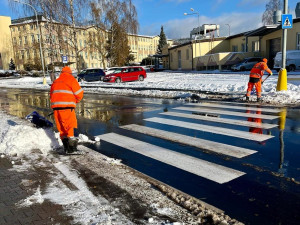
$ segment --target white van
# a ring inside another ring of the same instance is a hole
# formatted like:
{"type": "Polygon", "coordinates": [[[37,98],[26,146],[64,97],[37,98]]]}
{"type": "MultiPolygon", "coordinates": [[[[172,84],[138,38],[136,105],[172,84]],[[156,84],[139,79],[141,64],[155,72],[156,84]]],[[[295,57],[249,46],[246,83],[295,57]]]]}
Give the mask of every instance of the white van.
{"type": "MultiPolygon", "coordinates": [[[[300,69],[300,50],[289,50],[287,51],[286,52],[286,68],[288,72],[290,71],[294,71],[298,69],[300,69]]],[[[274,60],[274,68],[277,72],[278,71],[282,68],[282,52],[278,52],[275,57],[274,60]]]]}

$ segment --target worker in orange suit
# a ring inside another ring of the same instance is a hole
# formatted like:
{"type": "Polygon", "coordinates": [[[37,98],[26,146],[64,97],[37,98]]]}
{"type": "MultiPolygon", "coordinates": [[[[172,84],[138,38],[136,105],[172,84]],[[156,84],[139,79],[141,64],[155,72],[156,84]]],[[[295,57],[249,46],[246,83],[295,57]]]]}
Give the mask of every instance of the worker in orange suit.
{"type": "Polygon", "coordinates": [[[256,63],[253,67],[250,72],[250,76],[248,84],[248,87],[246,95],[246,101],[249,101],[249,98],[250,96],[254,85],[256,89],[257,98],[257,101],[261,101],[261,94],[262,78],[264,74],[264,73],[266,70],[269,74],[269,76],[272,75],[272,71],[268,68],[267,63],[267,59],[265,58],[260,62],[256,63]]]}
{"type": "MultiPolygon", "coordinates": [[[[251,117],[250,109],[245,112],[249,114],[248,120],[247,118],[247,121],[256,123],[257,125],[258,126],[249,127],[249,132],[259,134],[263,134],[263,129],[261,127],[262,123],[262,119],[260,118],[255,118],[251,117]]],[[[261,115],[261,109],[257,109],[256,114],[257,115],[261,115]]]]}
{"type": "Polygon", "coordinates": [[[70,67],[66,66],[62,70],[59,78],[55,80],[51,86],[50,93],[51,109],[52,107],[56,125],[58,130],[60,134],[60,137],[63,143],[64,149],[66,153],[71,153],[77,150],[77,140],[74,136],[74,128],[77,128],[77,121],[75,112],[76,104],[80,102],[83,97],[83,91],[76,79],[73,76],[70,67]]]}

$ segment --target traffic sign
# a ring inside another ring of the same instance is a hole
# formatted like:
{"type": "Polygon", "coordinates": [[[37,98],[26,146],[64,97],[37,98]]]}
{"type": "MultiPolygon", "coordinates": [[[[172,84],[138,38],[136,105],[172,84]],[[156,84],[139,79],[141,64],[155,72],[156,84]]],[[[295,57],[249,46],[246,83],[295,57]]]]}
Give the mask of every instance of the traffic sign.
{"type": "Polygon", "coordinates": [[[67,56],[62,56],[62,62],[64,63],[68,63],[68,59],[67,56]]]}
{"type": "Polygon", "coordinates": [[[282,29],[290,29],[292,28],[293,24],[292,14],[282,14],[282,29]]]}

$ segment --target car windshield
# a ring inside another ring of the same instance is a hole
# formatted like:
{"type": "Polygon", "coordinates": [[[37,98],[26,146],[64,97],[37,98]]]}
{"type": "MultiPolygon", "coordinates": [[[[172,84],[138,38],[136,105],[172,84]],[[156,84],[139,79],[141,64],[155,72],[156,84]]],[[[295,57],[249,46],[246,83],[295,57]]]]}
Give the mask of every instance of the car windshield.
{"type": "Polygon", "coordinates": [[[86,70],[84,70],[80,72],[79,75],[81,74],[81,75],[86,73],[86,70]]]}

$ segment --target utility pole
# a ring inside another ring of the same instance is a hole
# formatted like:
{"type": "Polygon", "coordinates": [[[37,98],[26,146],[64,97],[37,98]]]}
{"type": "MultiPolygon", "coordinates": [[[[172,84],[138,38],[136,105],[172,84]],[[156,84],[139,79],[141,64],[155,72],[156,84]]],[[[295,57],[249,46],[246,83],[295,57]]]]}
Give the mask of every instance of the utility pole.
{"type": "Polygon", "coordinates": [[[286,60],[286,52],[287,34],[287,30],[288,28],[292,28],[293,18],[292,20],[292,15],[288,15],[288,0],[284,0],[284,13],[282,16],[282,27],[283,31],[282,36],[282,67],[278,75],[278,78],[276,90],[279,91],[287,90],[287,79],[286,60]]]}
{"type": "MultiPolygon", "coordinates": [[[[283,33],[282,48],[282,68],[285,69],[286,67],[286,50],[287,34],[287,29],[283,29],[283,33]]],[[[287,14],[288,12],[288,0],[284,0],[284,10],[283,14],[287,14]]]]}

